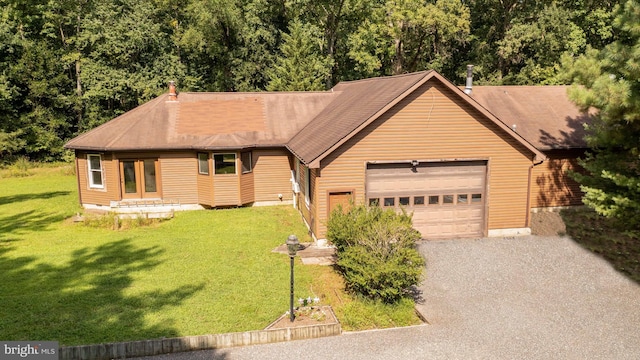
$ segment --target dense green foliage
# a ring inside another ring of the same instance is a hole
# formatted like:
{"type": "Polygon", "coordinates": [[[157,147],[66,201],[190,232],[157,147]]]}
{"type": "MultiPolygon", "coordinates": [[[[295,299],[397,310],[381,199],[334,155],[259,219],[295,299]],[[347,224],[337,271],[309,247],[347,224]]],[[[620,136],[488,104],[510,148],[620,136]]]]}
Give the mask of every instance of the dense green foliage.
{"type": "Polygon", "coordinates": [[[640,224],[640,87],[638,81],[640,77],[640,4],[636,1],[628,1],[625,5],[618,8],[613,28],[618,34],[618,39],[600,50],[590,49],[586,54],[573,58],[566,56],[564,62],[567,76],[572,81],[580,85],[573,87],[570,95],[575,102],[585,109],[591,107],[599,110],[594,123],[589,126],[588,142],[593,151],[580,163],[586,170],[586,174],[574,174],[585,194],[582,201],[602,215],[622,219],[624,224],[636,230],[640,224]]]}
{"type": "Polygon", "coordinates": [[[419,283],[424,268],[424,260],[416,250],[416,241],[420,239],[420,233],[412,227],[411,216],[404,213],[397,214],[393,209],[384,209],[360,205],[351,207],[349,211],[343,212],[341,206],[332,213],[327,225],[327,239],[337,247],[337,265],[344,277],[347,289],[356,294],[387,303],[395,303],[408,294],[411,287],[419,283]]]}
{"type": "Polygon", "coordinates": [[[137,0],[100,1],[90,0],[0,0],[0,162],[12,161],[16,156],[28,156],[31,160],[49,161],[63,158],[62,143],[79,133],[96,126],[166,91],[167,81],[176,80],[181,91],[321,90],[330,88],[338,81],[432,69],[436,69],[455,83],[463,84],[466,63],[476,64],[476,82],[496,84],[532,84],[561,82],[558,72],[561,55],[581,55],[588,46],[599,50],[617,38],[616,29],[612,27],[612,10],[617,1],[588,0],[532,1],[506,0],[319,0],[277,1],[255,0],[137,0]]]}

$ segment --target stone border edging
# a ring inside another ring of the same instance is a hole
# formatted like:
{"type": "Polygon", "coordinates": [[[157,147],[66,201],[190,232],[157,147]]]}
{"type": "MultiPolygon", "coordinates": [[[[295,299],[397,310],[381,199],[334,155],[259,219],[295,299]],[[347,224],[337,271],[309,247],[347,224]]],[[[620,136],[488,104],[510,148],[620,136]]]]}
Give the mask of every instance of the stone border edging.
{"type": "Polygon", "coordinates": [[[333,336],[341,334],[341,323],[337,323],[286,328],[219,334],[215,334],[125,342],[74,346],[64,346],[59,348],[59,360],[98,360],[121,359],[200,350],[206,350],[251,345],[333,336]]]}

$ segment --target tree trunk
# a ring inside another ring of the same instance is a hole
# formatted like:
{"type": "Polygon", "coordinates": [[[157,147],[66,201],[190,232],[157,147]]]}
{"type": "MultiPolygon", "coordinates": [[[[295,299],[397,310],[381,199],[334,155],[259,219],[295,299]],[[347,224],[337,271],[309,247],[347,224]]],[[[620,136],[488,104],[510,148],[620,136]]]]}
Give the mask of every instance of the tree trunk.
{"type": "MultiPolygon", "coordinates": [[[[77,111],[77,119],[78,129],[82,125],[83,119],[83,113],[82,86],[80,72],[81,72],[80,57],[80,53],[78,49],[78,57],[75,61],[76,90],[78,98],[78,103],[76,113],[77,111]]],[[[77,16],[76,31],[76,36],[79,36],[80,32],[80,22],[81,20],[79,11],[77,16]]]]}
{"type": "MultiPolygon", "coordinates": [[[[394,39],[394,49],[395,53],[394,60],[392,67],[393,76],[394,75],[402,74],[404,70],[404,62],[403,43],[402,39],[398,37],[394,39]]],[[[402,33],[405,25],[404,21],[400,20],[398,24],[398,28],[401,29],[400,33],[402,33]]]]}
{"type": "Polygon", "coordinates": [[[332,70],[330,75],[327,79],[326,84],[326,88],[328,89],[332,88],[335,81],[335,74],[339,66],[336,64],[335,57],[338,29],[340,23],[342,10],[344,5],[345,0],[341,0],[339,5],[338,10],[336,14],[328,14],[327,29],[327,54],[332,62],[332,70]]]}

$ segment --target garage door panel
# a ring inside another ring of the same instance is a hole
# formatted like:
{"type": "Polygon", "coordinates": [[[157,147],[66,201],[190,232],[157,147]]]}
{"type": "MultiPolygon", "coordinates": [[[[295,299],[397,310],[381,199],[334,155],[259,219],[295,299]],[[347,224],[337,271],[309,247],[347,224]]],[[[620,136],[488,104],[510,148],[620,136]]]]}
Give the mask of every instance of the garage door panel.
{"type": "Polygon", "coordinates": [[[379,204],[385,204],[384,199],[394,197],[393,207],[398,208],[400,203],[413,205],[415,197],[421,197],[421,204],[414,206],[402,206],[409,212],[413,213],[413,225],[426,239],[435,239],[482,236],[485,213],[484,209],[486,181],[486,162],[476,161],[472,162],[422,163],[415,167],[407,163],[385,164],[369,164],[367,168],[367,198],[379,198],[379,204]],[[432,196],[436,196],[434,203],[430,201],[432,196]]]}

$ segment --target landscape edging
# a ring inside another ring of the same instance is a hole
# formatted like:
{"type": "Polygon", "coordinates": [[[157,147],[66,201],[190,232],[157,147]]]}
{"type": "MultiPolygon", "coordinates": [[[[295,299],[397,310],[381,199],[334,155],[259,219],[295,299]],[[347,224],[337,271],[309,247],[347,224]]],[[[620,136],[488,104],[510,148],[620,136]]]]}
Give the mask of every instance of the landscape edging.
{"type": "Polygon", "coordinates": [[[333,336],[341,334],[341,324],[337,321],[336,323],[264,330],[259,330],[242,332],[179,337],[136,341],[74,346],[63,346],[59,348],[59,360],[98,360],[121,359],[191,351],[218,349],[239,346],[243,346],[333,336]]]}

